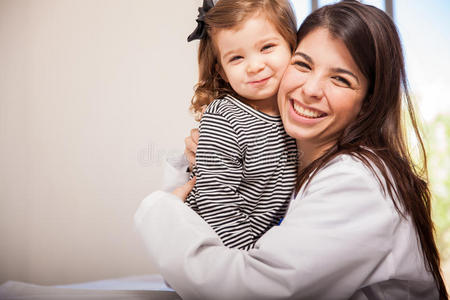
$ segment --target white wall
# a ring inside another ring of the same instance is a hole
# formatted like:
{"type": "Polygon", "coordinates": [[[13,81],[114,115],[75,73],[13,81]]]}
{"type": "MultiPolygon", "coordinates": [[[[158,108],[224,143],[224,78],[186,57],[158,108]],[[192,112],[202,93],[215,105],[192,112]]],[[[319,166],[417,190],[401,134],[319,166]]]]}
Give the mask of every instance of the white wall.
{"type": "Polygon", "coordinates": [[[197,42],[188,44],[185,37],[194,29],[199,0],[167,1],[145,0],[0,0],[0,283],[11,279],[43,284],[58,284],[156,272],[133,228],[132,217],[140,201],[160,184],[161,155],[183,147],[183,139],[195,124],[188,108],[197,76],[196,55],[197,42]]]}

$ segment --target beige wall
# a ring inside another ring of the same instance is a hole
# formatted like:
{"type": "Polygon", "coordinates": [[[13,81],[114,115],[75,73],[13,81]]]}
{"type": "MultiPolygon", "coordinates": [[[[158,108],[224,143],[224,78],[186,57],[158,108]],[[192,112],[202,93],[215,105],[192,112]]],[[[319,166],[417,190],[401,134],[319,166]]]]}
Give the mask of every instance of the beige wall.
{"type": "Polygon", "coordinates": [[[7,280],[18,280],[42,284],[58,284],[156,272],[133,228],[132,217],[139,202],[160,184],[161,156],[183,146],[183,139],[194,123],[187,109],[197,74],[195,54],[197,43],[187,44],[185,39],[195,26],[196,9],[201,0],[158,1],[153,0],[0,0],[0,283],[7,280]]]}

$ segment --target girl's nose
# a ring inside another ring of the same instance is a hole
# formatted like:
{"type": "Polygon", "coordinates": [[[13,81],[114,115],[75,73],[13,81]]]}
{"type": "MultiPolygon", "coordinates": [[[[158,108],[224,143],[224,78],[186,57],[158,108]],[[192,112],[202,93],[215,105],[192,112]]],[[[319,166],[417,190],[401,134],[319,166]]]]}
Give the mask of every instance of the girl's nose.
{"type": "Polygon", "coordinates": [[[256,73],[264,69],[265,65],[262,59],[258,57],[250,57],[247,66],[247,72],[250,73],[256,73]]]}

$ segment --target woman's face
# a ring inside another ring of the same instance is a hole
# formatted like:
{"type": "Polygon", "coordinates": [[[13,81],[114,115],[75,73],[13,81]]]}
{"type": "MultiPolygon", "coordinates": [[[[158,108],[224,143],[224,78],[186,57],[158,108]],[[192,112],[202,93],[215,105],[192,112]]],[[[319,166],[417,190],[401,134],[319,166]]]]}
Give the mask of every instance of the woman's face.
{"type": "Polygon", "coordinates": [[[335,39],[322,27],[311,32],[301,40],[282,79],[278,95],[278,103],[280,112],[286,132],[299,142],[300,147],[311,145],[318,147],[329,147],[335,143],[339,135],[347,125],[355,119],[359,112],[367,91],[367,80],[361,73],[345,45],[341,40],[335,39]]]}

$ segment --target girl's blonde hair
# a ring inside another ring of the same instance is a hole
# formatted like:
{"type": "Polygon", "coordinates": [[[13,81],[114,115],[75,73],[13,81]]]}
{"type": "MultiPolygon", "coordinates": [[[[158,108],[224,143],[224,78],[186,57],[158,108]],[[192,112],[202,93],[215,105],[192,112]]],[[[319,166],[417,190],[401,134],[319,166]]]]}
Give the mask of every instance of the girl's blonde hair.
{"type": "Polygon", "coordinates": [[[288,0],[219,0],[217,4],[206,13],[204,20],[207,34],[200,41],[198,53],[199,73],[199,80],[195,87],[195,92],[191,102],[191,109],[198,119],[203,106],[211,103],[214,99],[223,97],[227,94],[237,96],[229,84],[221,78],[218,71],[221,63],[218,59],[218,52],[214,44],[212,37],[219,29],[229,29],[239,25],[249,17],[257,13],[263,13],[274,26],[289,45],[292,52],[296,47],[296,34],[297,28],[295,15],[291,6],[288,0]]]}

